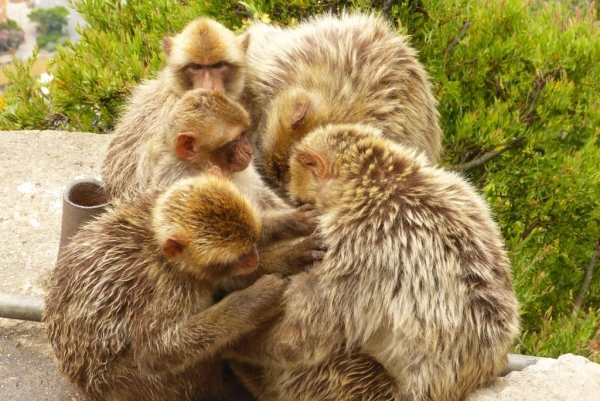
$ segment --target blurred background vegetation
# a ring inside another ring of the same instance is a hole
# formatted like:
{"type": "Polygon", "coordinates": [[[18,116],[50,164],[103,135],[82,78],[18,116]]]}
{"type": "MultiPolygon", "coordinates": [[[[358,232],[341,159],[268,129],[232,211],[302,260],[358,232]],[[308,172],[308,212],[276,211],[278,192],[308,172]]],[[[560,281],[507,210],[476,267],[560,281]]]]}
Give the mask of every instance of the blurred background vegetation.
{"type": "Polygon", "coordinates": [[[600,252],[600,28],[594,3],[527,0],[400,0],[396,1],[338,0],[178,0],[73,0],[72,5],[86,21],[79,42],[60,45],[48,69],[54,80],[44,84],[29,74],[36,55],[28,61],[14,60],[16,68],[0,101],[0,130],[55,129],[104,133],[111,130],[124,100],[139,81],[152,76],[164,63],[159,41],[166,34],[175,34],[190,20],[202,14],[213,17],[239,32],[254,18],[292,26],[311,14],[348,9],[372,10],[384,13],[402,34],[411,35],[411,42],[431,76],[439,105],[446,149],[444,164],[463,171],[483,191],[503,229],[514,270],[514,280],[521,303],[522,331],[514,352],[552,357],[571,352],[600,361],[600,271],[593,275],[600,252]]]}

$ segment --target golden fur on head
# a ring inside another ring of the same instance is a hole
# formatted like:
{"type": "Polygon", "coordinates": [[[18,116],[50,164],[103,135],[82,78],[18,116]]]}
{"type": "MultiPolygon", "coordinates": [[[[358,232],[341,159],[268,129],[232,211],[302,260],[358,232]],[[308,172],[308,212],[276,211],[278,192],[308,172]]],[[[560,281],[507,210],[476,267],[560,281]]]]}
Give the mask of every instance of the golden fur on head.
{"type": "Polygon", "coordinates": [[[290,159],[290,167],[289,192],[298,202],[314,204],[318,211],[327,207],[329,200],[335,202],[335,194],[331,193],[334,188],[314,178],[315,171],[307,168],[304,164],[307,155],[312,156],[320,155],[326,164],[315,168],[325,168],[324,175],[338,177],[343,169],[351,169],[356,161],[356,157],[360,157],[357,147],[361,139],[368,138],[372,141],[383,134],[376,128],[361,124],[332,124],[314,130],[295,146],[290,159]],[[355,149],[353,153],[354,158],[344,156],[349,147],[355,149]]]}
{"type": "Polygon", "coordinates": [[[396,142],[423,151],[434,164],[440,160],[442,133],[438,123],[437,102],[432,92],[428,74],[418,60],[416,51],[410,45],[407,37],[397,33],[384,18],[373,14],[343,13],[339,16],[325,14],[309,19],[295,27],[285,29],[257,22],[249,27],[247,33],[251,39],[247,54],[247,85],[244,98],[252,115],[260,115],[257,131],[261,135],[256,140],[264,159],[264,169],[268,178],[280,186],[285,186],[291,145],[313,129],[331,123],[364,123],[378,127],[386,136],[396,142]]]}
{"type": "Polygon", "coordinates": [[[195,89],[185,93],[176,106],[173,116],[173,128],[171,137],[166,140],[172,145],[178,133],[189,131],[201,134],[198,139],[200,147],[206,150],[214,150],[232,139],[223,135],[223,127],[241,126],[245,131],[250,125],[250,119],[248,114],[240,104],[232,100],[226,95],[220,92],[203,89],[195,89]],[[216,135],[222,136],[222,140],[218,137],[216,135]]]}
{"type": "Polygon", "coordinates": [[[260,232],[260,221],[257,210],[243,197],[239,191],[229,180],[209,174],[203,176],[179,180],[157,199],[152,215],[152,224],[157,241],[162,245],[169,237],[181,237],[201,246],[189,246],[184,252],[186,265],[202,268],[206,266],[232,263],[256,246],[260,232]]]}
{"type": "Polygon", "coordinates": [[[225,91],[235,99],[242,92],[245,81],[245,53],[247,45],[247,37],[238,37],[230,30],[221,24],[209,18],[201,17],[189,23],[182,32],[174,37],[164,37],[163,42],[163,48],[167,57],[167,69],[171,70],[174,76],[179,78],[177,84],[185,86],[190,86],[179,72],[191,63],[195,63],[207,66],[222,62],[228,63],[232,70],[231,74],[235,79],[225,83],[225,91]]]}
{"type": "Polygon", "coordinates": [[[324,236],[328,251],[322,261],[306,273],[292,277],[285,296],[286,313],[276,329],[274,351],[265,350],[289,362],[266,368],[264,388],[283,395],[264,399],[302,399],[291,382],[282,379],[302,365],[303,372],[297,372],[309,383],[316,380],[310,368],[322,364],[338,347],[361,350],[381,364],[398,385],[394,400],[437,401],[457,401],[477,387],[490,382],[500,373],[519,329],[518,303],[512,281],[510,263],[500,231],[485,200],[462,176],[431,164],[426,156],[412,148],[395,143],[368,126],[357,125],[330,125],[312,132],[296,147],[292,159],[290,192],[299,199],[316,202],[315,208],[321,213],[319,230],[324,236]]]}
{"type": "Polygon", "coordinates": [[[163,43],[167,64],[155,79],[147,80],[136,86],[120,114],[119,121],[116,126],[102,165],[102,180],[105,189],[112,199],[136,195],[139,191],[141,182],[138,178],[140,165],[144,166],[148,151],[144,145],[160,135],[161,142],[164,130],[169,127],[165,122],[170,121],[173,111],[182,95],[194,86],[189,74],[191,64],[216,63],[224,63],[227,73],[222,76],[225,93],[233,99],[237,99],[243,90],[245,82],[245,52],[248,44],[247,37],[243,39],[237,36],[220,24],[207,18],[200,18],[190,23],[179,35],[173,38],[165,36],[163,43]]]}

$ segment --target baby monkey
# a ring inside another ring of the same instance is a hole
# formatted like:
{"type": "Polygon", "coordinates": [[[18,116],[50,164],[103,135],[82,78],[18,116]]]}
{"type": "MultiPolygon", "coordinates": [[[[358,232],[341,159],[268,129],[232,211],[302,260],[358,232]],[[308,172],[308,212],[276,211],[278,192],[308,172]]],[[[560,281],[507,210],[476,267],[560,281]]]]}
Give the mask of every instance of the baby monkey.
{"type": "Polygon", "coordinates": [[[250,125],[250,118],[241,105],[220,92],[201,89],[187,91],[177,103],[164,132],[156,132],[147,145],[136,170],[136,176],[140,191],[153,187],[166,187],[183,177],[203,174],[207,170],[216,164],[227,177],[247,170],[252,171],[251,163],[253,151],[246,135],[246,130],[250,125]]]}
{"type": "Polygon", "coordinates": [[[211,173],[203,176],[181,180],[165,191],[149,191],[130,201],[117,201],[107,212],[85,226],[76,234],[60,256],[45,303],[44,319],[49,339],[63,373],[92,401],[102,401],[231,399],[223,385],[221,352],[230,342],[251,331],[276,314],[286,282],[276,275],[263,276],[254,285],[225,297],[215,305],[213,295],[237,277],[252,273],[258,265],[257,243],[259,239],[260,223],[258,212],[229,180],[211,173]]]}
{"type": "Polygon", "coordinates": [[[137,168],[136,176],[140,192],[154,187],[163,188],[184,177],[201,175],[212,166],[218,166],[223,172],[261,211],[262,226],[259,248],[261,255],[260,272],[294,274],[322,256],[320,240],[313,233],[317,219],[313,207],[292,208],[283,201],[265,184],[252,163],[253,151],[246,133],[250,125],[250,118],[242,106],[222,93],[203,89],[187,91],[178,102],[164,132],[156,133],[147,144],[137,168]],[[302,236],[309,236],[300,241],[288,242],[302,236]]]}

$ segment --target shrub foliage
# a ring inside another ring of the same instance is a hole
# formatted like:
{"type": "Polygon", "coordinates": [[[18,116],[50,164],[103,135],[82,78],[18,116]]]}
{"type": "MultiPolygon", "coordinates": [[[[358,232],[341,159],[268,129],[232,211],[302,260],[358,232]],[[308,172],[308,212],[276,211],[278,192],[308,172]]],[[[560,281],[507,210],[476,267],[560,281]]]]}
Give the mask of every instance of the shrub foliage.
{"type": "Polygon", "coordinates": [[[522,304],[522,334],[514,351],[550,357],[569,352],[590,356],[594,335],[600,324],[600,271],[593,275],[578,315],[571,315],[588,268],[599,248],[600,230],[600,62],[600,29],[593,5],[519,0],[432,0],[376,1],[294,0],[216,1],[74,0],[73,5],[89,25],[80,29],[81,41],[60,46],[49,69],[55,78],[48,85],[48,96],[41,93],[39,82],[29,76],[28,62],[17,62],[17,73],[10,77],[12,84],[6,91],[6,104],[0,116],[1,129],[56,129],[109,132],[124,100],[139,80],[150,77],[164,64],[159,41],[164,34],[174,34],[197,15],[208,15],[239,31],[254,17],[290,26],[312,14],[349,8],[384,12],[402,33],[411,35],[411,42],[433,79],[445,134],[445,164],[464,171],[484,193],[502,227],[513,264],[515,284],[522,304]]]}

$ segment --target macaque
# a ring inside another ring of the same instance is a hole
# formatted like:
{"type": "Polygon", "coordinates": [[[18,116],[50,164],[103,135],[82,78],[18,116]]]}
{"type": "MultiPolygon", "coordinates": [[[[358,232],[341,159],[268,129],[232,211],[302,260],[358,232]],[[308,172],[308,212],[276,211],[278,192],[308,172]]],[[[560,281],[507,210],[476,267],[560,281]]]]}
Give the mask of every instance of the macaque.
{"type": "Polygon", "coordinates": [[[142,154],[142,145],[150,139],[154,132],[162,131],[165,122],[180,98],[188,90],[200,88],[220,91],[235,99],[239,97],[244,87],[245,79],[245,54],[248,44],[248,37],[238,36],[217,22],[207,18],[198,18],[187,25],[183,31],[174,37],[166,36],[163,40],[163,48],[166,58],[166,65],[156,78],[144,82],[135,88],[124,108],[116,127],[102,166],[102,179],[104,188],[112,199],[135,195],[136,186],[130,183],[135,180],[136,169],[142,154]]]}
{"type": "Polygon", "coordinates": [[[289,191],[298,202],[314,204],[321,216],[319,228],[329,251],[310,271],[293,276],[284,294],[284,312],[267,330],[247,337],[227,356],[240,362],[238,371],[259,400],[319,400],[318,392],[333,394],[329,399],[363,399],[359,394],[369,394],[369,386],[387,386],[390,394],[381,399],[424,401],[452,401],[461,399],[474,389],[495,379],[503,368],[519,327],[518,304],[512,282],[510,265],[499,230],[486,203],[471,185],[458,174],[433,165],[427,157],[413,148],[395,143],[379,130],[368,125],[350,124],[317,128],[296,146],[291,156],[289,191]],[[351,368],[358,353],[362,365],[365,355],[382,366],[393,380],[371,380],[366,376],[343,380],[346,376],[339,354],[351,368]],[[343,384],[354,388],[354,396],[343,395],[343,384]],[[254,378],[249,372],[245,364],[256,365],[254,378]],[[321,380],[324,373],[329,375],[328,380],[321,380]],[[304,385],[297,384],[302,376],[304,385]]]}
{"type": "Polygon", "coordinates": [[[185,93],[177,104],[166,128],[152,136],[145,146],[136,171],[136,179],[130,183],[138,186],[138,191],[167,187],[181,178],[203,174],[213,166],[217,166],[260,210],[262,225],[259,247],[261,262],[259,273],[275,273],[292,274],[302,270],[314,260],[319,259],[323,252],[318,237],[308,235],[313,233],[318,218],[312,207],[292,208],[282,200],[265,184],[252,163],[253,151],[246,134],[250,122],[248,114],[241,105],[219,92],[201,89],[195,89],[185,93]],[[306,236],[304,240],[291,242],[281,242],[306,236]]]}
{"type": "Polygon", "coordinates": [[[313,17],[293,28],[282,28],[256,21],[244,34],[251,38],[247,53],[247,86],[242,99],[256,125],[252,130],[251,139],[260,156],[259,166],[269,182],[281,188],[285,187],[289,179],[289,159],[293,145],[314,129],[332,123],[363,123],[379,128],[388,139],[423,152],[434,164],[439,161],[442,147],[436,100],[433,94],[427,73],[418,60],[415,51],[408,43],[408,38],[395,32],[384,18],[372,14],[344,13],[340,16],[328,14],[313,17]]]}
{"type": "Polygon", "coordinates": [[[181,180],[164,191],[148,191],[131,200],[117,200],[108,211],[85,225],[71,240],[60,255],[46,299],[43,320],[61,372],[92,401],[234,400],[223,380],[222,351],[233,341],[257,328],[277,313],[286,281],[277,275],[264,275],[251,287],[232,293],[215,304],[213,296],[232,280],[254,272],[258,263],[257,245],[260,232],[260,219],[256,209],[229,180],[219,176],[217,167],[205,175],[181,180]]]}

